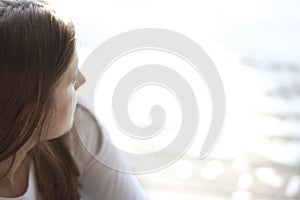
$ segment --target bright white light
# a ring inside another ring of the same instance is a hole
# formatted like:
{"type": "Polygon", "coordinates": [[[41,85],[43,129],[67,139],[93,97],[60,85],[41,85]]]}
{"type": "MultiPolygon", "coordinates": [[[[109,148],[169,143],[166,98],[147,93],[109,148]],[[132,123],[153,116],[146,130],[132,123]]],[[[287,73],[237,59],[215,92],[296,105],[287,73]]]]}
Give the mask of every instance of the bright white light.
{"type": "Polygon", "coordinates": [[[233,193],[232,194],[231,199],[234,200],[250,200],[252,195],[250,192],[242,191],[237,191],[233,193]]]}
{"type": "Polygon", "coordinates": [[[296,195],[300,193],[300,176],[298,175],[291,177],[288,181],[288,183],[285,191],[287,196],[290,197],[296,196],[296,195]]]}
{"type": "Polygon", "coordinates": [[[221,161],[215,160],[211,161],[209,161],[206,165],[201,171],[201,177],[204,179],[208,180],[212,180],[218,177],[224,170],[224,165],[221,161]]]}
{"type": "Polygon", "coordinates": [[[238,187],[240,190],[244,190],[249,189],[249,186],[250,188],[253,182],[253,178],[251,174],[247,173],[243,173],[239,176],[238,181],[238,187]]]}
{"type": "Polygon", "coordinates": [[[193,170],[194,166],[191,162],[184,160],[179,160],[176,164],[176,169],[175,167],[176,173],[176,175],[181,178],[184,179],[189,179],[191,177],[193,170]]]}
{"type": "Polygon", "coordinates": [[[249,161],[245,159],[235,159],[232,163],[232,167],[237,171],[239,172],[248,170],[249,166],[249,161]]]}
{"type": "Polygon", "coordinates": [[[275,169],[267,167],[261,167],[255,170],[255,174],[258,180],[264,183],[273,187],[280,188],[284,183],[284,178],[280,176],[276,173],[275,169]]]}

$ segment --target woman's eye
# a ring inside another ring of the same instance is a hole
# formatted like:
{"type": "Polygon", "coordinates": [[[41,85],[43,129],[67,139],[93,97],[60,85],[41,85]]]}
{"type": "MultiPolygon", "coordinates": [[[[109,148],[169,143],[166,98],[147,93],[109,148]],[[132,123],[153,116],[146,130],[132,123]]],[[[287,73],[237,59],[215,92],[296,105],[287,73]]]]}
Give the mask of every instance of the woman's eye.
{"type": "Polygon", "coordinates": [[[78,77],[77,79],[77,75],[76,77],[72,82],[73,85],[76,85],[78,77]]]}
{"type": "Polygon", "coordinates": [[[74,79],[73,77],[73,79],[72,84],[76,84],[76,82],[78,78],[78,70],[76,74],[74,79]]]}

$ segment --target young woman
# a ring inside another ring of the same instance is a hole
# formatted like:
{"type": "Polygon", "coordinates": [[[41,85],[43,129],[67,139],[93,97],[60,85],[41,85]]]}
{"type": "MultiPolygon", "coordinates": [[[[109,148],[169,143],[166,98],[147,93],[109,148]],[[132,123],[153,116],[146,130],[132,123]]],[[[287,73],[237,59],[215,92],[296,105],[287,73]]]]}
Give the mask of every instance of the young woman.
{"type": "MultiPolygon", "coordinates": [[[[44,3],[40,1],[28,0],[0,0],[0,200],[17,199],[36,200],[68,200],[91,199],[120,200],[124,199],[133,200],[139,200],[148,199],[146,195],[134,177],[128,174],[123,174],[104,166],[91,156],[82,144],[88,145],[96,151],[100,152],[104,151],[101,138],[103,133],[101,127],[91,112],[81,104],[77,103],[76,90],[85,82],[85,78],[79,71],[74,27],[70,21],[66,20],[44,3]]],[[[109,157],[109,152],[105,155],[109,157]]]]}

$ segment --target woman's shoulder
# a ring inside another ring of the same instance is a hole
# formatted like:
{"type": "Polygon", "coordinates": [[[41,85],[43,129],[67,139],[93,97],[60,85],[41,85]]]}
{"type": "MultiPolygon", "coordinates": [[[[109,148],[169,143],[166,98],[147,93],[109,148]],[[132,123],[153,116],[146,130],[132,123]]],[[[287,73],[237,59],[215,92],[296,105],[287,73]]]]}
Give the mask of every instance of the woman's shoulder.
{"type": "Polygon", "coordinates": [[[98,119],[96,118],[94,113],[93,112],[87,105],[84,100],[79,97],[78,96],[78,100],[75,112],[74,119],[74,125],[76,130],[82,141],[91,150],[93,150],[93,153],[99,152],[101,147],[103,134],[102,130],[102,126],[98,119]]]}
{"type": "Polygon", "coordinates": [[[125,166],[112,144],[108,141],[109,135],[104,125],[102,126],[89,107],[79,98],[77,105],[74,118],[74,124],[70,132],[65,136],[69,145],[71,155],[73,156],[74,160],[78,167],[80,174],[81,194],[84,199],[115,199],[148,200],[149,198],[140,185],[137,179],[131,173],[123,173],[109,166],[118,166],[125,170],[125,166]]]}
{"type": "Polygon", "coordinates": [[[93,155],[99,154],[101,150],[103,138],[102,128],[100,123],[98,119],[97,119],[92,111],[82,99],[78,97],[78,99],[74,116],[74,121],[72,129],[65,135],[65,140],[67,144],[71,154],[73,156],[74,160],[78,166],[78,167],[81,172],[83,168],[92,158],[93,160],[93,155]]]}

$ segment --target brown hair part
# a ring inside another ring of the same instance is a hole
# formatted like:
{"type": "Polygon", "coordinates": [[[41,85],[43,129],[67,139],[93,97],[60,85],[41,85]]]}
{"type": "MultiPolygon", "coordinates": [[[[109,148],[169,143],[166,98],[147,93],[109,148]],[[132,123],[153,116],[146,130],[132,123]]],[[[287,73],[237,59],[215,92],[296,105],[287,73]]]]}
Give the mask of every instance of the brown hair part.
{"type": "MultiPolygon", "coordinates": [[[[54,92],[58,84],[60,79],[66,71],[70,64],[76,51],[75,32],[73,25],[70,21],[63,20],[54,10],[50,9],[46,3],[41,1],[25,0],[0,0],[0,111],[0,162],[12,157],[14,158],[18,150],[35,134],[42,135],[42,127],[47,127],[47,118],[52,115],[55,110],[55,97],[54,92]]],[[[63,199],[79,199],[78,186],[78,179],[79,173],[69,151],[61,138],[49,141],[39,141],[37,145],[31,150],[30,154],[33,158],[36,174],[38,188],[39,192],[44,200],[63,199]]],[[[0,177],[6,176],[13,164],[13,158],[11,165],[6,174],[1,174],[0,177]]]]}

